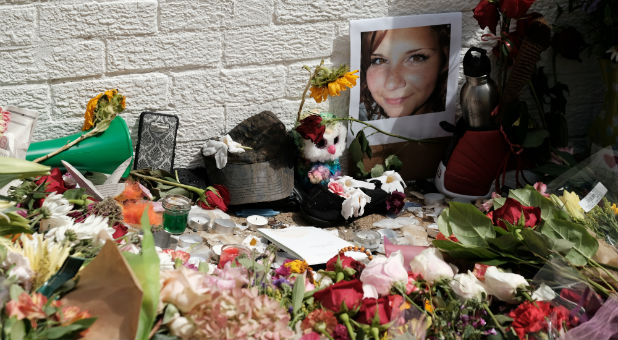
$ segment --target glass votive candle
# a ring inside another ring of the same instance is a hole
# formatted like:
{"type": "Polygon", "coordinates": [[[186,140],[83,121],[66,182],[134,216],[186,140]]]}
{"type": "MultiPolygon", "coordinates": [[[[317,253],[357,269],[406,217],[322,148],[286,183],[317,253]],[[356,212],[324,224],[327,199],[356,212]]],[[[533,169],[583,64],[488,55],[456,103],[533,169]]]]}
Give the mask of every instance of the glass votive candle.
{"type": "Polygon", "coordinates": [[[374,250],[378,248],[381,242],[382,235],[378,232],[373,230],[360,230],[355,233],[354,241],[361,246],[365,247],[365,248],[370,250],[374,250]]]}
{"type": "MultiPolygon", "coordinates": [[[[242,245],[234,244],[226,244],[228,245],[223,245],[221,249],[221,253],[219,259],[218,268],[224,268],[225,264],[236,259],[239,256],[243,254],[248,255],[250,254],[250,250],[246,247],[242,245]]],[[[236,262],[237,266],[239,264],[236,262]]]]}
{"type": "Polygon", "coordinates": [[[186,229],[188,220],[188,216],[191,206],[191,200],[185,196],[179,195],[170,195],[163,198],[162,205],[164,209],[163,218],[163,226],[165,230],[172,234],[182,234],[186,229]]]}

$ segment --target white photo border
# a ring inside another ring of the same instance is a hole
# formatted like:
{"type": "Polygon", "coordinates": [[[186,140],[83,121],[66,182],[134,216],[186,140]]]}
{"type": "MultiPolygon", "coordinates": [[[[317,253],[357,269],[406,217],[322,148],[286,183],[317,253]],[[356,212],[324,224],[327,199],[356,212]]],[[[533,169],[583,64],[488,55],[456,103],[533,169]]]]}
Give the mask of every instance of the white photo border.
{"type": "MultiPolygon", "coordinates": [[[[351,70],[360,70],[361,62],[361,33],[382,30],[448,24],[451,30],[445,111],[409,116],[367,121],[372,125],[387,132],[414,139],[423,139],[447,136],[451,135],[439,126],[440,121],[447,121],[451,123],[455,122],[456,97],[458,85],[462,30],[462,12],[452,12],[450,13],[428,14],[356,20],[350,20],[350,64],[351,70]]],[[[372,128],[367,128],[366,133],[370,145],[377,145],[404,142],[405,140],[380,133],[372,134],[372,128]]],[[[359,120],[360,92],[360,82],[365,80],[358,78],[359,85],[351,89],[349,109],[349,116],[359,120]]],[[[351,121],[351,131],[359,132],[365,125],[351,121]]],[[[354,137],[350,134],[347,142],[351,142],[354,137]]]]}

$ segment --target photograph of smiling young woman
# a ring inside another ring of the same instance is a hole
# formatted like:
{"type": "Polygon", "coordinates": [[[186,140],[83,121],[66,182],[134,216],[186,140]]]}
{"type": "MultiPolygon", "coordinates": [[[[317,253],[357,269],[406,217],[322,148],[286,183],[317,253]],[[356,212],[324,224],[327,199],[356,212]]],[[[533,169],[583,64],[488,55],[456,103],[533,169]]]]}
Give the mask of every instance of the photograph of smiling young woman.
{"type": "Polygon", "coordinates": [[[448,61],[450,41],[450,25],[434,25],[365,32],[361,33],[361,74],[359,119],[366,120],[392,118],[444,111],[446,103],[446,89],[448,74],[448,61]]]}

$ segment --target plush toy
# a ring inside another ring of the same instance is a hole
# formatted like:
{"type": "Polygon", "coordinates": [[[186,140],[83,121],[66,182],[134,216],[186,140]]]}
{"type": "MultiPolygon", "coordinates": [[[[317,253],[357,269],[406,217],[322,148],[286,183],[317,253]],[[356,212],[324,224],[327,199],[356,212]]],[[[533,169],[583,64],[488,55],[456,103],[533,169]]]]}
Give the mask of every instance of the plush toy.
{"type": "Polygon", "coordinates": [[[297,132],[296,143],[299,149],[299,159],[297,165],[297,177],[303,186],[308,186],[312,184],[328,185],[330,178],[335,178],[341,176],[341,167],[339,160],[345,149],[345,140],[347,131],[345,125],[339,121],[328,122],[328,120],[335,117],[331,114],[323,113],[321,114],[312,114],[301,120],[299,125],[294,129],[297,132]]]}

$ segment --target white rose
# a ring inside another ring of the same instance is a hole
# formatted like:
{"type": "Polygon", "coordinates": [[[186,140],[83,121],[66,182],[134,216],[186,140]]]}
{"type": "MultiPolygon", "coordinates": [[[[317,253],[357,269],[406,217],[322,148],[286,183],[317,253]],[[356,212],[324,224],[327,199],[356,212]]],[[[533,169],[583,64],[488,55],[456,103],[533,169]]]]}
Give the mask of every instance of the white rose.
{"type": "Polygon", "coordinates": [[[416,256],[414,258],[410,263],[411,268],[414,273],[421,274],[424,279],[429,282],[432,283],[437,280],[444,278],[453,278],[455,273],[452,267],[444,261],[442,255],[437,248],[431,247],[424,250],[416,256]]]}
{"type": "Polygon", "coordinates": [[[466,272],[468,273],[462,274],[458,274],[454,276],[453,280],[449,282],[449,285],[458,296],[465,300],[473,299],[482,300],[482,294],[486,292],[484,285],[479,281],[471,271],[466,272]]]}
{"type": "Polygon", "coordinates": [[[196,330],[196,326],[190,320],[185,317],[178,316],[169,324],[169,328],[172,334],[179,337],[183,339],[192,339],[193,334],[196,330]]]}
{"type": "Polygon", "coordinates": [[[488,294],[496,296],[500,300],[509,303],[516,303],[517,301],[514,295],[518,287],[523,287],[528,286],[528,283],[524,277],[520,275],[501,271],[495,266],[491,266],[487,268],[485,275],[485,286],[488,294]]]}

